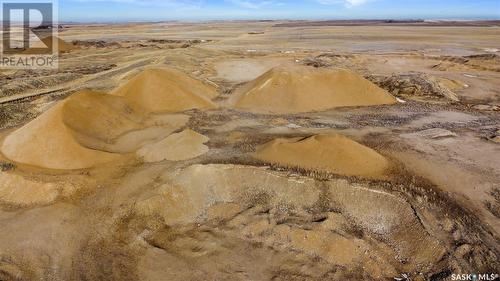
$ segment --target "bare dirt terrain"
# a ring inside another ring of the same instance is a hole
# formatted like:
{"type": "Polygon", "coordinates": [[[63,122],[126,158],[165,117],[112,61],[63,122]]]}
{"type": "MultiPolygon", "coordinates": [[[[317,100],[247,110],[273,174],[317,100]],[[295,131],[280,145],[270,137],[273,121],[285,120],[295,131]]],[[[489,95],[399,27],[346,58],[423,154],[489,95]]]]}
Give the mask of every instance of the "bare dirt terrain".
{"type": "Polygon", "coordinates": [[[428,280],[450,280],[452,273],[498,273],[500,252],[500,30],[497,22],[464,25],[378,22],[372,24],[262,21],[236,22],[64,25],[59,35],[68,44],[60,56],[60,69],[51,71],[0,70],[0,280],[428,280]]]}

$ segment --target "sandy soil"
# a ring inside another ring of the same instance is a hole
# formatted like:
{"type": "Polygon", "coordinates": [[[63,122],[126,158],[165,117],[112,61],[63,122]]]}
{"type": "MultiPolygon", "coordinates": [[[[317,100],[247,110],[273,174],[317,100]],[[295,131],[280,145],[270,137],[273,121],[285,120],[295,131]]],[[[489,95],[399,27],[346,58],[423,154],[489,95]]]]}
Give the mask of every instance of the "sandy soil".
{"type": "Polygon", "coordinates": [[[75,44],[62,53],[59,71],[0,71],[0,280],[450,280],[452,273],[498,273],[500,250],[500,146],[500,79],[499,28],[483,26],[341,26],[264,21],[260,22],[154,23],[111,25],[71,25],[64,28],[59,37],[75,44]],[[266,84],[267,72],[283,65],[304,70],[285,83],[266,84]],[[328,77],[339,68],[347,69],[356,79],[331,79],[337,83],[310,81],[316,72],[328,77]],[[357,103],[334,106],[324,101],[336,99],[345,87],[355,92],[357,103]],[[252,89],[261,95],[245,109],[234,104],[252,89]],[[392,102],[363,103],[378,93],[392,102]]]}

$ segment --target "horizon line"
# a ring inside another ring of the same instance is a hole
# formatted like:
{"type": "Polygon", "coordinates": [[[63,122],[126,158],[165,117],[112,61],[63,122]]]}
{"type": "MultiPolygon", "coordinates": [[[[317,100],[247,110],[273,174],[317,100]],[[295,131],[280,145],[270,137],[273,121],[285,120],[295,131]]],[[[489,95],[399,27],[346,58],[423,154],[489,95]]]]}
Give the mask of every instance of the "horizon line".
{"type": "Polygon", "coordinates": [[[379,21],[386,21],[389,25],[393,20],[392,24],[403,23],[408,23],[455,22],[500,22],[500,17],[460,17],[438,18],[392,18],[388,17],[388,18],[315,18],[256,18],[212,19],[132,19],[126,19],[80,20],[60,20],[57,24],[80,23],[153,23],[176,22],[238,22],[238,21],[242,22],[277,21],[298,21],[321,22],[331,21],[334,22],[342,22],[355,21],[360,22],[379,21]]]}

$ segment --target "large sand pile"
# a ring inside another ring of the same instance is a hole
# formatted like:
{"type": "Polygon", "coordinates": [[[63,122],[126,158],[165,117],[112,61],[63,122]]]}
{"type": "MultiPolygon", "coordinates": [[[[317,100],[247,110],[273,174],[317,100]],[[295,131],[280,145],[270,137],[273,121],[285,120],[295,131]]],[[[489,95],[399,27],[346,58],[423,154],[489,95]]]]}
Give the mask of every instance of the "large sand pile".
{"type": "Polygon", "coordinates": [[[146,162],[160,162],[165,160],[174,161],[178,161],[190,159],[197,157],[206,153],[209,149],[204,143],[208,142],[209,138],[189,129],[187,129],[179,133],[173,134],[159,142],[146,145],[137,151],[137,155],[146,162]]]}
{"type": "MultiPolygon", "coordinates": [[[[116,160],[121,157],[118,153],[128,153],[136,150],[147,143],[161,140],[185,125],[190,117],[180,115],[168,116],[167,120],[162,120],[161,112],[176,112],[196,108],[211,108],[216,106],[209,100],[216,95],[215,89],[174,70],[159,69],[145,71],[120,88],[112,95],[88,91],[83,91],[73,95],[55,106],[41,116],[8,136],[1,147],[1,152],[15,162],[53,169],[76,169],[89,168],[102,163],[116,160]]],[[[208,140],[191,135],[191,137],[183,135],[180,139],[171,138],[164,145],[174,145],[177,149],[165,151],[171,156],[164,157],[159,154],[154,158],[161,157],[172,160],[194,157],[205,152],[206,147],[202,144],[208,140]],[[180,155],[181,148],[187,151],[180,155]]]]}
{"type": "Polygon", "coordinates": [[[277,139],[258,147],[253,157],[266,162],[292,167],[297,167],[307,169],[324,171],[347,176],[358,176],[370,178],[383,178],[385,173],[389,167],[389,161],[373,150],[341,135],[336,134],[334,135],[318,135],[306,138],[277,139]]]}
{"type": "MultiPolygon", "coordinates": [[[[23,127],[12,133],[6,138],[1,148],[2,153],[15,162],[53,169],[76,169],[89,168],[102,163],[116,160],[124,153],[133,152],[145,144],[163,139],[186,124],[190,116],[182,115],[148,115],[143,112],[143,108],[129,101],[123,97],[90,91],[81,91],[71,96],[23,127]]],[[[187,150],[195,149],[192,145],[187,150]]]]}
{"type": "Polygon", "coordinates": [[[217,106],[210,100],[217,95],[215,88],[205,84],[200,81],[190,77],[185,74],[175,70],[174,69],[149,69],[142,72],[133,78],[128,82],[114,91],[114,95],[123,96],[130,102],[141,107],[150,112],[179,112],[192,109],[201,108],[214,108],[217,106]]]}
{"type": "Polygon", "coordinates": [[[56,169],[77,169],[88,168],[98,164],[118,160],[121,156],[91,149],[85,147],[75,139],[73,130],[66,125],[64,121],[64,108],[66,103],[63,101],[54,106],[49,110],[31,122],[10,134],[5,139],[1,147],[1,152],[10,159],[17,162],[45,168],[56,169]]]}
{"type": "Polygon", "coordinates": [[[88,168],[98,164],[120,159],[119,155],[102,151],[106,145],[119,136],[129,131],[139,129],[143,116],[135,109],[128,105],[123,98],[96,92],[85,90],[72,95],[31,122],[7,136],[1,147],[2,153],[7,157],[17,162],[52,169],[75,169],[88,168]]]}
{"type": "Polygon", "coordinates": [[[396,99],[387,92],[359,75],[349,71],[340,69],[336,70],[320,69],[309,67],[292,65],[273,68],[255,80],[246,84],[235,92],[235,107],[244,110],[252,112],[285,114],[318,111],[339,107],[354,106],[365,106],[389,104],[396,104],[396,99]]]}

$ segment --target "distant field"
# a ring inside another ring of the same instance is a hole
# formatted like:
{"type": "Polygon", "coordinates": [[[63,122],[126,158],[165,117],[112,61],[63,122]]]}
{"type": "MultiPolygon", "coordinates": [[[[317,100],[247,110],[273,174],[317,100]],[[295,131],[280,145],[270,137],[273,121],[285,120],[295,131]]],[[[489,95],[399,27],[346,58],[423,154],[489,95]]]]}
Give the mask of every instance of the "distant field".
{"type": "Polygon", "coordinates": [[[496,20],[458,21],[423,20],[326,20],[324,21],[295,21],[276,24],[275,27],[289,27],[312,26],[442,26],[440,27],[449,26],[455,26],[459,27],[474,26],[480,27],[491,26],[500,26],[500,20],[496,20]]]}

